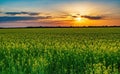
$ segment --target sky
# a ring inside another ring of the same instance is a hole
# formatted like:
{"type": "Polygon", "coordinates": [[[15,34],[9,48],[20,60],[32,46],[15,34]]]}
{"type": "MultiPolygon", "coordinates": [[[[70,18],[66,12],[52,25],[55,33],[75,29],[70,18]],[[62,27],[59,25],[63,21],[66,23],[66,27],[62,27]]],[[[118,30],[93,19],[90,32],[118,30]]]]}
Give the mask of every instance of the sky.
{"type": "Polygon", "coordinates": [[[37,26],[120,26],[120,0],[0,0],[0,27],[20,27],[37,26]]]}

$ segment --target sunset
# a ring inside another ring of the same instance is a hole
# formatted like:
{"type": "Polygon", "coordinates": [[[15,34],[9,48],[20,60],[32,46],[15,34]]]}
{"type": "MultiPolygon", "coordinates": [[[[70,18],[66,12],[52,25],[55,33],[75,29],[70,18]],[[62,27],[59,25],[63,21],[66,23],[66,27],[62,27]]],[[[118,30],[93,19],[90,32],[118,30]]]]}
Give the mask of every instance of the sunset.
{"type": "Polygon", "coordinates": [[[35,26],[76,26],[74,25],[81,26],[120,26],[120,5],[119,6],[120,2],[119,0],[114,0],[110,1],[106,0],[69,0],[57,0],[53,1],[49,0],[1,0],[0,3],[0,27],[18,27],[35,26]],[[77,22],[79,23],[76,23],[77,22]]]}
{"type": "Polygon", "coordinates": [[[120,74],[120,0],[0,0],[0,74],[120,74]]]}

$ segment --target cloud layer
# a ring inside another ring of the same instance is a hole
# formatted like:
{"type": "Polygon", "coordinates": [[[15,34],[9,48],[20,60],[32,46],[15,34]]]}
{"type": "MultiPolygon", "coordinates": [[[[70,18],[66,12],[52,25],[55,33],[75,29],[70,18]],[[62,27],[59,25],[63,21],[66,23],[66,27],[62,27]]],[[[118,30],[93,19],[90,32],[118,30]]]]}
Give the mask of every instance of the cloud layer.
{"type": "Polygon", "coordinates": [[[29,16],[35,15],[39,15],[41,13],[33,12],[6,12],[5,14],[13,16],[15,15],[26,14],[31,15],[29,16]]]}
{"type": "Polygon", "coordinates": [[[45,19],[53,18],[50,16],[45,16],[33,17],[26,17],[28,16],[24,17],[19,16],[21,17],[11,17],[5,16],[7,17],[2,16],[4,17],[0,17],[0,22],[7,22],[20,21],[32,20],[45,19]]]}
{"type": "Polygon", "coordinates": [[[99,20],[104,18],[101,16],[92,16],[84,15],[80,17],[85,18],[92,20],[99,20]]]}

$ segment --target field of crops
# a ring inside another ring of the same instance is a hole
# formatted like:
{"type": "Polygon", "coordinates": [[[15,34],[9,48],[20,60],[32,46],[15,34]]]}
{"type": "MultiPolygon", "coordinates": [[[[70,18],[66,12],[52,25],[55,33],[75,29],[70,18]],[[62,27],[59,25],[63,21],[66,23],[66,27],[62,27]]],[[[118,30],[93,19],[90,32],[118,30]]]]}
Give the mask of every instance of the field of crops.
{"type": "Polygon", "coordinates": [[[120,74],[120,28],[27,28],[29,29],[26,28],[22,29],[0,29],[0,74],[120,74]]]}

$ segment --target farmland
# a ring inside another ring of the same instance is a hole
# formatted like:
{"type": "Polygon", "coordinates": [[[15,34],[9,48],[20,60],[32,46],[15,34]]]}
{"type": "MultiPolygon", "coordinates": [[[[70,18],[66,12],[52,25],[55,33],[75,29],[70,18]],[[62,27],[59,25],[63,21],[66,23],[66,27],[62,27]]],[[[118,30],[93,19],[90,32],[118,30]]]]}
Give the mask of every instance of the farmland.
{"type": "Polygon", "coordinates": [[[119,74],[120,72],[120,28],[25,28],[21,29],[0,29],[0,74],[119,74]]]}

